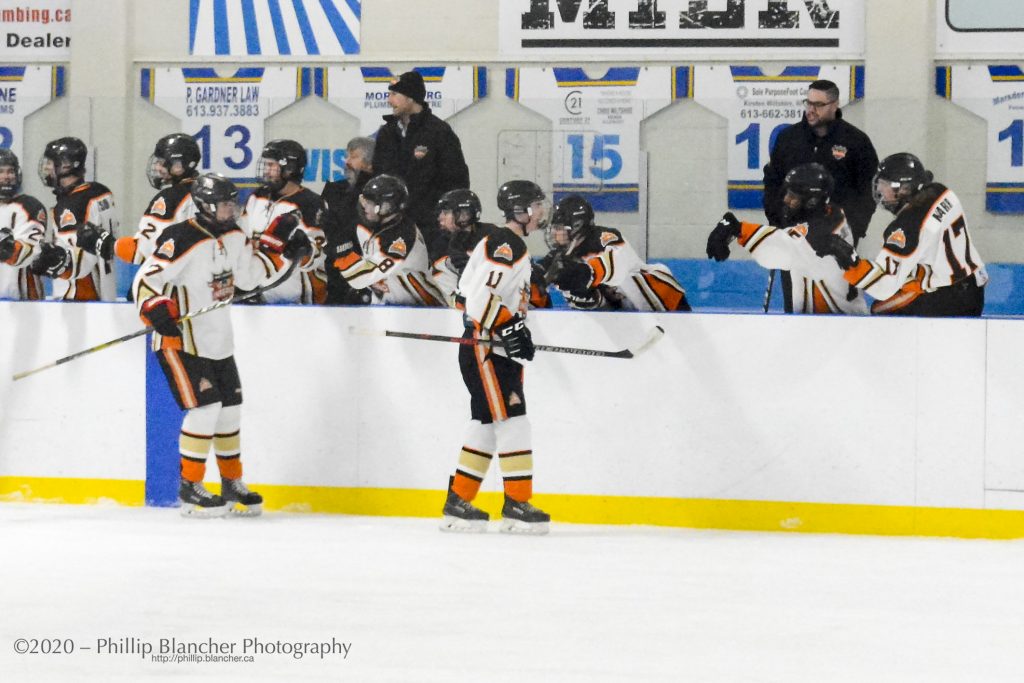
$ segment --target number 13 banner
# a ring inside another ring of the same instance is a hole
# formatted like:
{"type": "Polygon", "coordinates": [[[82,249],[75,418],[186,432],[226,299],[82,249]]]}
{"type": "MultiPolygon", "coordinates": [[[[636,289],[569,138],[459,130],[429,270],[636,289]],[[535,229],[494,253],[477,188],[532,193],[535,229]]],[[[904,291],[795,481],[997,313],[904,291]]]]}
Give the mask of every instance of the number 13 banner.
{"type": "Polygon", "coordinates": [[[826,79],[835,82],[840,92],[839,99],[840,107],[863,96],[864,73],[863,66],[787,66],[777,75],[766,74],[757,66],[700,65],[694,67],[693,90],[695,101],[728,120],[728,207],[736,209],[761,209],[763,205],[763,168],[767,163],[778,134],[787,127],[802,120],[808,85],[815,80],[826,79]]]}
{"type": "Polygon", "coordinates": [[[617,67],[609,69],[601,78],[591,78],[582,68],[562,67],[529,67],[508,69],[506,73],[506,95],[549,119],[552,124],[552,176],[555,202],[570,193],[581,194],[589,199],[595,210],[610,212],[637,212],[639,207],[640,126],[644,119],[688,94],[689,68],[649,67],[617,67]]]}
{"type": "Polygon", "coordinates": [[[958,65],[936,67],[936,93],[985,119],[987,123],[987,167],[986,210],[993,213],[1024,213],[1024,72],[1016,65],[958,65]]]}
{"type": "Polygon", "coordinates": [[[149,68],[141,70],[141,96],[178,119],[180,131],[194,136],[202,153],[201,172],[218,172],[230,178],[241,188],[255,188],[256,167],[264,142],[264,130],[266,119],[307,95],[311,94],[311,68],[282,67],[278,68],[241,68],[228,75],[220,75],[212,68],[149,68]]]}

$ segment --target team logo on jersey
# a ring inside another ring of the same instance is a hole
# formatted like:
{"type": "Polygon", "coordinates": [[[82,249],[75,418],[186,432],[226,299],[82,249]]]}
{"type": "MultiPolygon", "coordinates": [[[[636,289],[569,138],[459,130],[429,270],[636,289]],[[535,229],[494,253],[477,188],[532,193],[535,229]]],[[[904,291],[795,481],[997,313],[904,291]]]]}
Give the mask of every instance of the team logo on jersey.
{"type": "Polygon", "coordinates": [[[68,209],[64,209],[60,216],[58,223],[61,228],[71,225],[77,224],[77,220],[74,214],[68,209]]]}
{"type": "Polygon", "coordinates": [[[157,251],[158,255],[168,258],[168,259],[173,258],[175,251],[174,239],[167,239],[161,246],[157,251]]]}
{"type": "Polygon", "coordinates": [[[405,257],[408,252],[408,248],[403,238],[399,237],[390,244],[387,251],[394,256],[405,257]]]}
{"type": "Polygon", "coordinates": [[[892,245],[903,249],[906,245],[906,236],[903,230],[900,228],[891,233],[886,239],[886,245],[892,245]]]}
{"type": "Polygon", "coordinates": [[[807,224],[798,224],[788,229],[787,233],[795,239],[805,238],[808,232],[808,228],[807,224]]]}
{"type": "Polygon", "coordinates": [[[831,150],[834,159],[838,161],[844,159],[848,151],[846,147],[841,145],[834,145],[831,150]]]}
{"type": "Polygon", "coordinates": [[[166,203],[164,197],[160,196],[153,203],[150,209],[150,213],[158,215],[165,215],[167,211],[166,203]]]}
{"type": "Polygon", "coordinates": [[[503,243],[494,250],[493,255],[494,259],[502,259],[511,262],[514,257],[514,252],[508,243],[503,243]]]}
{"type": "Polygon", "coordinates": [[[206,378],[202,377],[198,384],[198,389],[200,393],[212,390],[213,386],[211,382],[206,378]]]}
{"type": "Polygon", "coordinates": [[[419,145],[415,147],[413,153],[415,158],[420,160],[426,157],[429,152],[429,148],[423,145],[419,145]]]}
{"type": "Polygon", "coordinates": [[[522,400],[516,392],[509,393],[508,404],[510,406],[522,405],[522,400]]]}
{"type": "Polygon", "coordinates": [[[217,301],[225,301],[232,298],[234,294],[233,275],[232,271],[223,271],[213,275],[210,284],[212,297],[217,301]]]}
{"type": "Polygon", "coordinates": [[[47,215],[45,209],[39,209],[41,210],[37,213],[36,220],[41,223],[45,225],[47,220],[47,215]]]}
{"type": "Polygon", "coordinates": [[[606,247],[610,244],[618,240],[618,236],[616,234],[609,231],[601,233],[600,240],[602,247],[606,247]]]}

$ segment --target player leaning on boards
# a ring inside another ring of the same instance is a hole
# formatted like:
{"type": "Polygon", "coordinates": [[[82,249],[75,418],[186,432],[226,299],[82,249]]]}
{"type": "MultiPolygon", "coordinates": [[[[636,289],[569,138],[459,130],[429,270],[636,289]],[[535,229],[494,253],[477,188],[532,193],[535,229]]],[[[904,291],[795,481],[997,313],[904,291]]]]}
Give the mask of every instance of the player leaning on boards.
{"type": "Polygon", "coordinates": [[[16,155],[8,149],[0,149],[0,227],[0,263],[0,299],[27,300],[40,300],[45,298],[41,280],[29,267],[41,244],[47,220],[46,211],[41,202],[31,196],[20,193],[22,175],[19,161],[16,155]]]}
{"type": "Polygon", "coordinates": [[[980,317],[984,307],[984,287],[988,280],[985,266],[972,242],[961,203],[953,191],[941,184],[933,182],[933,176],[915,155],[908,153],[897,153],[887,157],[880,163],[874,182],[876,200],[896,217],[883,232],[883,247],[872,263],[859,258],[851,245],[835,238],[830,244],[838,262],[846,268],[846,281],[878,299],[871,307],[872,314],[907,315],[930,317],[980,317]]]}
{"type": "Polygon", "coordinates": [[[584,310],[691,311],[684,289],[665,265],[644,263],[618,230],[596,225],[594,211],[590,203],[582,196],[570,195],[563,198],[555,208],[545,236],[550,251],[544,260],[546,281],[552,283],[561,291],[572,308],[584,310]]]}
{"type": "Polygon", "coordinates": [[[118,238],[115,244],[115,252],[120,259],[129,263],[139,264],[152,254],[157,240],[166,227],[186,220],[195,216],[195,207],[191,198],[192,183],[198,174],[198,166],[201,160],[201,153],[198,145],[192,137],[183,133],[173,133],[159,139],[149,160],[146,173],[148,181],[158,192],[150,202],[146,211],[141,218],[135,235],[118,238]]]}
{"type": "Polygon", "coordinates": [[[523,389],[523,367],[519,360],[533,360],[534,346],[525,319],[529,301],[532,266],[524,237],[547,224],[549,210],[544,192],[532,181],[514,180],[500,186],[497,202],[506,219],[505,226],[487,234],[475,245],[459,281],[458,306],[464,310],[466,339],[501,340],[501,348],[483,344],[460,346],[459,361],[463,379],[469,391],[471,419],[466,429],[463,445],[443,510],[442,531],[485,531],[489,515],[472,504],[496,453],[502,473],[505,499],[502,511],[502,530],[515,533],[547,534],[550,515],[530,504],[533,464],[530,424],[523,389]]]}
{"type": "Polygon", "coordinates": [[[118,225],[113,196],[110,190],[99,182],[85,182],[86,146],[79,138],[63,137],[46,144],[39,168],[39,175],[45,185],[52,188],[57,200],[51,211],[56,233],[56,241],[40,244],[40,253],[31,266],[33,273],[54,279],[53,295],[55,299],[82,301],[115,300],[115,280],[112,266],[113,238],[118,225]]]}
{"type": "Polygon", "coordinates": [[[842,209],[830,201],[835,183],[827,170],[817,162],[796,166],[786,176],[784,183],[783,228],[740,221],[728,211],[708,236],[707,257],[722,262],[730,257],[729,244],[733,239],[750,252],[757,263],[766,268],[779,268],[790,272],[792,310],[796,313],[817,313],[867,314],[867,306],[859,290],[851,288],[844,277],[845,271],[830,254],[832,238],[844,241],[852,247],[853,236],[842,209]]]}
{"type": "Polygon", "coordinates": [[[263,497],[248,490],[243,481],[240,454],[240,411],[242,392],[234,355],[230,305],[177,325],[178,317],[233,297],[236,285],[250,290],[272,279],[277,272],[275,255],[291,260],[306,257],[313,251],[305,231],[294,227],[286,231],[268,230],[260,247],[271,253],[261,253],[238,226],[237,187],[220,174],[207,174],[197,177],[190,192],[198,213],[194,218],[166,227],[157,241],[155,252],[144,261],[133,283],[134,298],[143,321],[154,328],[153,347],[178,405],[186,411],[180,431],[181,479],[179,493],[182,515],[204,517],[221,516],[232,510],[241,514],[260,515],[263,497]],[[222,480],[221,496],[210,493],[203,484],[207,457],[212,445],[222,480]]]}
{"type": "MultiPolygon", "coordinates": [[[[286,139],[269,141],[263,148],[257,172],[262,184],[247,200],[240,224],[251,240],[260,241],[263,234],[274,226],[276,231],[284,230],[289,231],[297,227],[305,232],[313,247],[312,253],[299,263],[287,280],[264,295],[263,300],[267,303],[324,304],[327,297],[327,280],[324,268],[326,239],[321,224],[325,205],[320,196],[302,185],[307,159],[306,151],[297,141],[286,139]]],[[[272,258],[279,260],[280,256],[274,254],[272,258]]]]}

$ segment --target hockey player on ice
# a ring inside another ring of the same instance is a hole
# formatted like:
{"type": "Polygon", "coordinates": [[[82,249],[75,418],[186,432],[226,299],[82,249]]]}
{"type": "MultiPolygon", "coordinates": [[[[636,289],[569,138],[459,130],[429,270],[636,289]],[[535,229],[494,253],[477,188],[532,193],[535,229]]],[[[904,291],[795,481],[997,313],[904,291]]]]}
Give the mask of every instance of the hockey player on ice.
{"type": "Polygon", "coordinates": [[[726,213],[709,235],[707,243],[707,257],[721,262],[729,258],[729,243],[734,239],[751,254],[757,263],[766,268],[788,270],[791,274],[793,311],[797,313],[832,314],[867,314],[867,306],[860,292],[852,288],[844,277],[844,271],[829,251],[833,239],[844,241],[852,248],[853,236],[842,209],[831,203],[834,182],[827,170],[817,162],[796,166],[786,176],[783,184],[786,227],[779,227],[739,221],[731,212],[726,213]]]}
{"type": "Polygon", "coordinates": [[[257,516],[262,510],[262,496],[248,489],[242,479],[240,432],[241,385],[235,362],[230,305],[179,323],[179,317],[233,297],[236,286],[250,290],[274,280],[280,256],[290,261],[307,257],[313,250],[305,231],[295,226],[268,228],[257,250],[238,225],[237,189],[232,182],[216,173],[197,177],[190,192],[198,213],[194,218],[166,227],[157,241],[155,252],[144,261],[133,282],[134,299],[143,321],[154,328],[152,344],[175,399],[185,413],[180,432],[181,478],[179,492],[182,515],[202,517],[222,516],[230,511],[257,516]],[[203,484],[207,458],[212,447],[222,481],[221,495],[212,494],[203,484]]]}

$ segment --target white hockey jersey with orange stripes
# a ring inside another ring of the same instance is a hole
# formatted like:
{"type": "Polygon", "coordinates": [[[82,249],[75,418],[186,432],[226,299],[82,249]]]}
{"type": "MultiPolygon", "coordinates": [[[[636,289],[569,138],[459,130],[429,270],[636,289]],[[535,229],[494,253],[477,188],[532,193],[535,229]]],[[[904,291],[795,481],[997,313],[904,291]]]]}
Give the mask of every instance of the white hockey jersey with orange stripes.
{"type": "Polygon", "coordinates": [[[0,299],[27,300],[40,300],[45,298],[41,278],[31,273],[28,267],[38,254],[39,245],[44,235],[47,218],[46,210],[39,201],[29,195],[21,195],[0,204],[0,228],[9,229],[15,241],[14,253],[4,262],[0,262],[0,299]]]}
{"type": "Polygon", "coordinates": [[[501,227],[489,228],[473,251],[459,281],[458,300],[466,315],[476,326],[478,332],[487,335],[494,328],[505,323],[517,314],[525,317],[529,306],[532,265],[525,240],[510,229],[501,227]]]}

